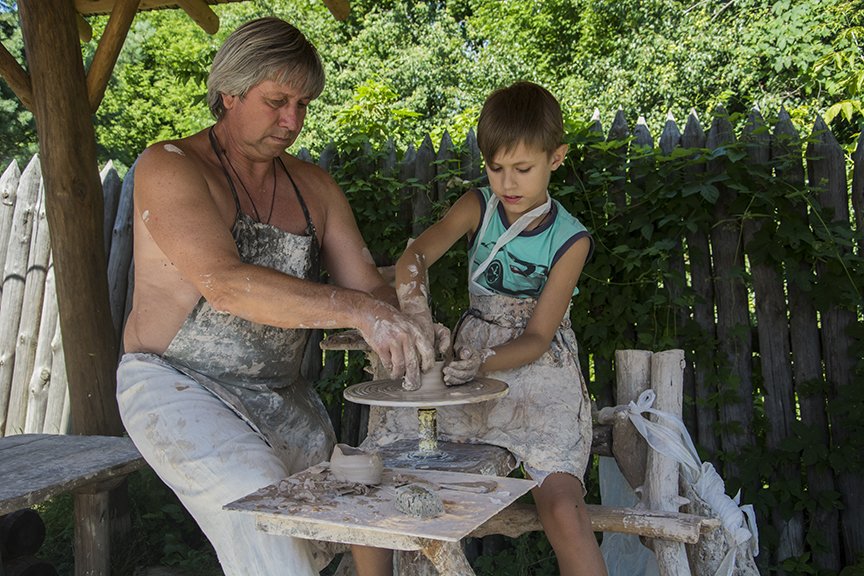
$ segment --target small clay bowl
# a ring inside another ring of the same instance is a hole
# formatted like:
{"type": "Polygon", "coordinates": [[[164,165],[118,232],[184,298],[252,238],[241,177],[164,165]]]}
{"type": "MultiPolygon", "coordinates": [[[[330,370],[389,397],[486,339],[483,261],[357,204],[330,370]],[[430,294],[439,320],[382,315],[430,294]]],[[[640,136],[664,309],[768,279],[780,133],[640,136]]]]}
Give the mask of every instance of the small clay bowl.
{"type": "Polygon", "coordinates": [[[368,453],[360,449],[343,444],[335,444],[330,461],[330,470],[336,480],[346,482],[359,483],[369,485],[376,485],[381,483],[383,468],[382,460],[377,453],[368,453]]]}

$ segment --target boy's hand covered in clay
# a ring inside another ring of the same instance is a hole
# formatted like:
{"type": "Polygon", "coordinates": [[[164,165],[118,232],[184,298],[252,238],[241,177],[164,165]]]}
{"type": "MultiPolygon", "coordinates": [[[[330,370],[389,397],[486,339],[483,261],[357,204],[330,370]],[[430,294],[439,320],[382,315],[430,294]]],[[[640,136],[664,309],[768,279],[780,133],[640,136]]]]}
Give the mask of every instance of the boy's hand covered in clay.
{"type": "Polygon", "coordinates": [[[486,348],[480,350],[469,348],[461,348],[458,359],[455,358],[443,368],[443,377],[445,385],[450,386],[458,385],[466,383],[475,378],[484,361],[494,354],[493,350],[486,348]]]}

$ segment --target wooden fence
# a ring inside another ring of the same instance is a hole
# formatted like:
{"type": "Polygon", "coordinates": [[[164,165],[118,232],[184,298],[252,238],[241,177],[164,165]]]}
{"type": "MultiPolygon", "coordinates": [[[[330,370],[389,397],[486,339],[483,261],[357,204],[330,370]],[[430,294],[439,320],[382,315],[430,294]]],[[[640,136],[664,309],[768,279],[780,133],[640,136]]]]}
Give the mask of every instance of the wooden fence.
{"type": "MultiPolygon", "coordinates": [[[[723,469],[731,485],[744,484],[744,501],[753,501],[746,481],[735,481],[752,474],[753,452],[791,452],[790,458],[773,461],[758,479],[764,486],[783,486],[782,492],[807,506],[764,506],[769,511],[758,520],[770,553],[760,556],[762,567],[808,554],[819,569],[839,570],[864,554],[864,476],[861,440],[851,416],[829,411],[837,399],[854,398],[850,391],[861,388],[860,342],[854,339],[862,324],[860,297],[857,305],[823,300],[798,279],[832,274],[837,261],[801,262],[781,254],[773,261],[759,256],[764,227],[777,218],[747,218],[737,202],[741,184],[731,162],[768,173],[761,185],[802,191],[808,201],[791,205],[798,216],[780,225],[809,226],[814,236],[828,243],[822,230],[815,230],[820,205],[848,241],[836,243],[842,261],[858,258],[859,265],[846,270],[852,290],[863,288],[861,264],[864,222],[864,133],[852,157],[851,183],[847,182],[846,155],[820,118],[807,138],[801,138],[783,110],[777,122],[768,127],[756,111],[737,130],[721,112],[705,131],[694,113],[682,132],[673,120],[666,121],[657,145],[644,122],[631,129],[620,111],[606,134],[595,118],[591,130],[596,145],[570,153],[581,155],[563,182],[593,186],[585,168],[601,163],[607,176],[601,213],[586,223],[601,240],[604,226],[628,210],[639,210],[640,194],[647,194],[664,157],[701,156],[707,161],[682,164],[682,185],[707,182],[718,198],[706,203],[710,223],[686,227],[652,265],[658,268],[656,289],[666,290],[670,302],[671,325],[683,333],[688,325],[708,336],[712,346],[697,350],[683,337],[674,345],[687,350],[687,427],[705,455],[723,469]],[[718,153],[746,141],[744,159],[718,153]],[[788,440],[807,430],[807,446],[789,449],[788,440]],[[791,152],[799,161],[781,164],[772,161],[791,152]],[[825,454],[847,458],[845,466],[825,454]]],[[[13,161],[0,180],[0,269],[5,270],[0,301],[0,429],[5,434],[68,431],[68,401],[38,156],[21,172],[13,161]]],[[[342,155],[325,148],[316,162],[339,176],[340,167],[352,161],[362,165],[359,172],[398,180],[404,190],[396,218],[405,237],[421,232],[436,204],[453,197],[454,175],[472,183],[482,176],[480,155],[471,133],[465,143],[455,147],[446,133],[436,151],[430,137],[418,148],[398,153],[392,147],[381,155],[370,151],[342,155]]],[[[117,339],[131,298],[131,187],[122,183],[110,163],[101,171],[105,196],[105,248],[108,261],[111,307],[117,339]]],[[[639,347],[641,329],[623,317],[604,350],[584,350],[583,367],[599,406],[614,405],[613,355],[607,351],[639,347]]],[[[327,404],[341,440],[357,445],[363,432],[363,410],[349,403],[343,405],[337,393],[327,404]]],[[[310,346],[305,371],[312,379],[332,379],[345,369],[344,353],[329,352],[324,356],[310,346]]],[[[627,267],[608,271],[607,277],[591,277],[591,264],[586,267],[585,294],[593,281],[609,292],[628,276],[627,267]]],[[[586,311],[586,318],[606,318],[598,311],[586,311]]],[[[683,201],[680,196],[669,198],[670,203],[683,201]]],[[[312,161],[305,149],[298,155],[312,161]]],[[[573,318],[578,337],[580,320],[573,318]]]]}

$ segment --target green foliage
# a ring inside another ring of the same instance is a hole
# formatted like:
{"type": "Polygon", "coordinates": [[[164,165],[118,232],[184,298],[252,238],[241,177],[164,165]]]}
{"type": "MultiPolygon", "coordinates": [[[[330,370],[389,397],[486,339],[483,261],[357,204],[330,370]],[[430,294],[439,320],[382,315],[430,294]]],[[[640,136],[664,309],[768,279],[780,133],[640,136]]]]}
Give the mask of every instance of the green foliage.
{"type": "MultiPolygon", "coordinates": [[[[146,468],[128,476],[129,507],[131,519],[131,532],[125,541],[112,542],[112,574],[119,576],[132,576],[136,569],[145,566],[169,566],[181,569],[187,576],[211,576],[222,573],[214,551],[195,523],[173,494],[150,469],[146,468]]],[[[38,554],[54,565],[61,576],[71,576],[74,572],[73,547],[74,515],[71,495],[66,494],[54,498],[39,506],[38,510],[46,525],[46,541],[38,554]]]]}

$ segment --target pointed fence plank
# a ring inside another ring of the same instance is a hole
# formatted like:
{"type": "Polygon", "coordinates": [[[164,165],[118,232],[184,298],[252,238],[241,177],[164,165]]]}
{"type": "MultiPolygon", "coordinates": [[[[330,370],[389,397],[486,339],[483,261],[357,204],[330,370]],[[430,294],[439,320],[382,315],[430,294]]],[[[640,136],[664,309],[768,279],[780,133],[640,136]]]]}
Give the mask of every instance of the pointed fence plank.
{"type": "Polygon", "coordinates": [[[16,202],[3,276],[3,291],[0,303],[0,428],[5,432],[13,378],[18,329],[21,318],[30,248],[32,240],[33,224],[37,214],[37,201],[41,180],[40,162],[35,155],[22,175],[18,189],[16,202]]]}
{"type": "MultiPolygon", "coordinates": [[[[12,224],[17,191],[21,175],[17,162],[13,159],[0,178],[0,271],[4,270],[7,253],[10,233],[12,224]]],[[[2,283],[0,283],[0,292],[2,292],[2,283]]]]}
{"type": "MultiPolygon", "coordinates": [[[[801,258],[793,250],[785,260],[786,284],[789,306],[790,340],[794,381],[802,422],[815,442],[827,447],[829,443],[829,426],[825,409],[826,399],[819,386],[812,385],[822,379],[820,346],[813,344],[820,342],[817,314],[810,294],[815,280],[812,264],[801,258]]],[[[785,109],[780,109],[772,140],[772,160],[776,167],[775,176],[787,190],[802,191],[801,200],[788,208],[800,222],[808,222],[808,211],[803,192],[806,188],[801,138],[785,109]]],[[[839,511],[833,507],[818,507],[810,517],[808,532],[823,543],[812,552],[816,566],[823,570],[839,571],[841,567],[841,549],[839,537],[839,511]]],[[[833,472],[827,466],[815,465],[806,468],[808,491],[817,498],[837,493],[833,472]]]]}
{"type": "MultiPolygon", "coordinates": [[[[707,231],[700,227],[686,228],[685,238],[687,246],[686,250],[690,268],[690,285],[696,297],[692,306],[692,316],[696,324],[709,341],[713,343],[716,333],[714,318],[714,293],[710,246],[707,231]]],[[[694,383],[697,418],[696,427],[698,444],[704,449],[708,460],[715,460],[719,449],[718,439],[716,435],[718,417],[717,408],[711,400],[716,396],[712,385],[715,359],[715,349],[713,345],[707,345],[703,349],[691,351],[691,362],[694,366],[694,383]]],[[[686,123],[681,142],[683,148],[693,150],[694,158],[700,156],[706,144],[706,135],[694,110],[690,112],[686,123]]],[[[699,163],[688,168],[685,177],[685,183],[695,187],[705,180],[705,164],[699,163]]]]}
{"type": "MultiPolygon", "coordinates": [[[[753,391],[752,374],[752,340],[750,328],[748,292],[744,279],[745,268],[743,251],[740,244],[741,222],[730,210],[737,193],[722,182],[715,182],[719,197],[713,207],[714,222],[710,234],[713,263],[717,335],[718,364],[720,391],[721,442],[724,452],[738,454],[751,442],[753,417],[752,400],[753,391]]],[[[724,108],[718,106],[706,143],[715,156],[708,163],[708,174],[719,175],[727,169],[728,159],[723,153],[724,148],[736,142],[734,132],[724,108]]],[[[736,460],[730,459],[724,467],[727,475],[738,476],[739,470],[736,460]]]]}
{"type": "MultiPolygon", "coordinates": [[[[755,173],[764,175],[763,179],[754,178],[754,183],[759,185],[759,190],[753,190],[754,197],[751,207],[756,216],[745,220],[743,227],[745,247],[749,258],[753,292],[755,298],[760,362],[764,391],[764,407],[767,427],[766,447],[779,453],[782,443],[792,435],[796,419],[785,292],[782,275],[782,263],[763,249],[766,244],[765,234],[771,237],[778,218],[773,209],[776,202],[781,202],[785,191],[772,183],[770,164],[770,133],[759,111],[754,109],[749,116],[742,135],[742,141],[746,143],[749,164],[755,173]]],[[[804,552],[803,514],[799,511],[787,512],[776,506],[772,513],[772,522],[779,536],[776,559],[781,562],[787,558],[801,556],[804,552]]],[[[774,474],[776,482],[784,481],[795,492],[803,489],[797,481],[799,466],[786,461],[779,466],[774,474]]]]}
{"type": "Polygon", "coordinates": [[[42,433],[44,426],[50,388],[53,385],[65,388],[66,383],[53,378],[52,369],[52,340],[56,331],[58,315],[53,268],[50,263],[45,281],[45,288],[34,365],[30,381],[28,385],[29,391],[25,425],[24,429],[25,433],[42,433]]]}
{"type": "MultiPolygon", "coordinates": [[[[860,285],[856,289],[853,278],[832,278],[827,262],[818,262],[817,270],[822,280],[851,283],[853,290],[859,290],[857,302],[853,304],[833,302],[820,311],[823,358],[826,377],[836,399],[848,394],[855,381],[854,369],[856,360],[852,354],[852,338],[848,331],[856,324],[856,306],[861,303],[860,285]]],[[[829,130],[820,116],[815,122],[806,153],[810,186],[818,195],[819,204],[833,217],[831,224],[849,229],[850,223],[846,182],[844,153],[833,134],[829,130]]],[[[864,552],[864,476],[850,469],[837,474],[837,483],[844,506],[840,514],[845,558],[849,561],[856,559],[864,552]]],[[[857,424],[838,414],[831,422],[832,440],[836,446],[845,446],[857,424]]],[[[846,254],[850,250],[840,242],[836,242],[837,254],[846,254]]]]}
{"type": "Polygon", "coordinates": [[[44,185],[39,188],[36,217],[33,226],[21,313],[17,338],[11,390],[5,435],[24,433],[30,381],[32,375],[36,352],[46,278],[50,255],[50,245],[48,225],[45,209],[45,194],[44,185]]]}

